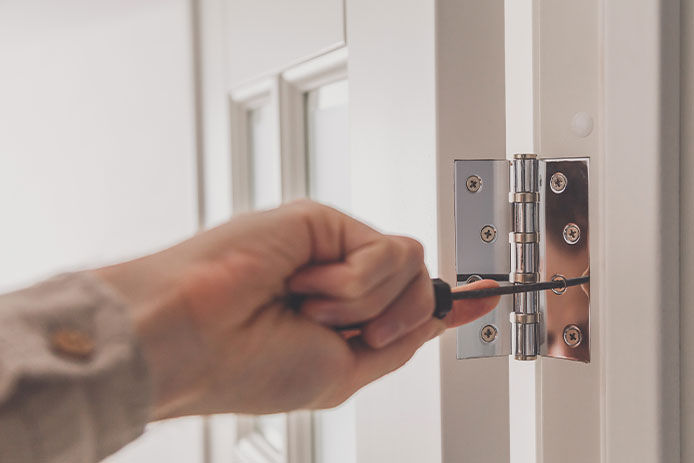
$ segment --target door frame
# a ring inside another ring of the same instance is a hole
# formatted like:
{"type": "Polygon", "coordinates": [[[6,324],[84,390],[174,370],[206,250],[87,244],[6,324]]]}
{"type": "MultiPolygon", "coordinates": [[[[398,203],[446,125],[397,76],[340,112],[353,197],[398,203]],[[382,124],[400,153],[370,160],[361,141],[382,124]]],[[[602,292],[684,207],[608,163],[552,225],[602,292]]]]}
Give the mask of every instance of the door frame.
{"type": "MultiPolygon", "coordinates": [[[[589,155],[591,159],[591,198],[592,246],[591,322],[593,335],[591,364],[585,365],[548,358],[527,365],[510,360],[510,462],[679,461],[680,451],[679,396],[679,239],[679,184],[677,171],[679,160],[679,0],[587,0],[583,2],[543,2],[536,0],[506,0],[506,139],[508,153],[530,151],[545,156],[589,155]],[[592,130],[585,135],[585,121],[593,120],[592,130]],[[625,234],[624,229],[637,230],[635,235],[625,234]],[[520,53],[525,57],[514,63],[520,53]]],[[[479,424],[481,415],[468,414],[467,400],[457,389],[453,395],[444,393],[450,387],[461,387],[448,358],[454,357],[453,345],[444,339],[441,353],[444,426],[444,463],[498,444],[496,435],[465,446],[454,440],[479,424]],[[460,416],[454,430],[447,430],[446,415],[460,416]]],[[[438,152],[442,165],[439,178],[440,250],[450,249],[450,204],[449,153],[438,152]]],[[[479,401],[488,401],[499,393],[483,391],[479,380],[465,383],[479,401]]],[[[508,431],[501,418],[494,416],[500,435],[508,431]]],[[[452,272],[452,262],[447,262],[441,257],[441,272],[452,272]]],[[[441,39],[439,54],[445,56],[447,42],[441,39]]],[[[479,37],[487,48],[496,39],[479,37]]],[[[483,360],[491,372],[495,360],[483,360]]],[[[468,0],[470,11],[480,5],[468,0]]]]}

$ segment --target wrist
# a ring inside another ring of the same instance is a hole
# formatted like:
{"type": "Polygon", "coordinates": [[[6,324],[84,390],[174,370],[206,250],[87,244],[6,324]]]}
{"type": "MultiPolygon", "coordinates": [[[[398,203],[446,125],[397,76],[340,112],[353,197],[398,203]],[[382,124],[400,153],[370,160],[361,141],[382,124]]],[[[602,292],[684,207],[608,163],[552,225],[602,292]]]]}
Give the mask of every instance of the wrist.
{"type": "Polygon", "coordinates": [[[143,277],[143,265],[134,261],[97,269],[90,272],[116,292],[125,303],[135,339],[147,366],[151,395],[150,416],[153,421],[185,415],[185,405],[196,391],[194,378],[199,378],[203,366],[200,361],[203,347],[196,332],[192,328],[187,310],[182,297],[178,296],[174,285],[155,277],[143,277]]]}

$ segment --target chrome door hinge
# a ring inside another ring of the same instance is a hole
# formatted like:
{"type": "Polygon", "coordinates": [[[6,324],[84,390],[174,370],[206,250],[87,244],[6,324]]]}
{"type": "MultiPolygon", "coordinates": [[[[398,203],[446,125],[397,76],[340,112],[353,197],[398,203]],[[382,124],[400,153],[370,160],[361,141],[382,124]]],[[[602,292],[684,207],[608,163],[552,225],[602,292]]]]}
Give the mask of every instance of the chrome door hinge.
{"type": "MultiPolygon", "coordinates": [[[[510,160],[455,160],[456,264],[459,284],[467,284],[482,278],[490,278],[518,285],[560,279],[566,280],[590,274],[588,200],[588,158],[540,159],[535,154],[517,154],[510,160]]],[[[474,322],[458,328],[458,359],[512,355],[519,360],[533,360],[539,355],[590,362],[590,300],[588,284],[544,292],[530,292],[504,296],[495,310],[474,322]]]]}

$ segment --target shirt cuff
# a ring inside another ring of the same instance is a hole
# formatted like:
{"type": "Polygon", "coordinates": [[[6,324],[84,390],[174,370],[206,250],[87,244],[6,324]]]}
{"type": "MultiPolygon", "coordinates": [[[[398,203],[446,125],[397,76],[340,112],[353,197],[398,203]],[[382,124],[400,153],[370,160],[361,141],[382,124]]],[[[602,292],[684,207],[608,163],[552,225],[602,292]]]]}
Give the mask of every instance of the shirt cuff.
{"type": "Polygon", "coordinates": [[[141,434],[148,420],[151,401],[150,382],[145,361],[136,339],[126,304],[116,292],[89,271],[59,276],[24,290],[0,296],[0,430],[0,461],[45,462],[69,461],[78,463],[97,461],[114,452],[141,434]]]}

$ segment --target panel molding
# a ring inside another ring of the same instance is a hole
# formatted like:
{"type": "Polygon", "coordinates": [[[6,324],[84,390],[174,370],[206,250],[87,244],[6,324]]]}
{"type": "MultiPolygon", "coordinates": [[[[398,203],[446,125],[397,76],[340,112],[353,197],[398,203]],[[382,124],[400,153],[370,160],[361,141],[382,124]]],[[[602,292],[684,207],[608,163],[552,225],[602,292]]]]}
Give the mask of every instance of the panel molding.
{"type": "Polygon", "coordinates": [[[308,193],[306,146],[306,137],[307,133],[305,107],[305,94],[322,86],[347,78],[347,65],[348,53],[346,48],[342,48],[320,55],[291,67],[282,72],[280,80],[280,119],[282,172],[283,184],[283,196],[285,201],[306,197],[308,193]]]}
{"type": "Polygon", "coordinates": [[[279,131],[280,124],[279,107],[279,80],[277,76],[262,78],[243,86],[238,87],[231,92],[229,96],[230,133],[231,147],[230,151],[231,165],[231,177],[232,213],[236,214],[251,211],[253,201],[251,179],[251,165],[247,116],[248,112],[261,106],[268,105],[277,127],[272,136],[281,154],[281,141],[279,131]]]}
{"type": "MultiPolygon", "coordinates": [[[[229,95],[230,128],[231,132],[232,205],[234,214],[250,211],[252,207],[250,158],[247,117],[248,112],[261,106],[268,105],[276,122],[276,139],[281,165],[282,198],[284,202],[307,196],[305,94],[324,85],[347,78],[347,49],[341,48],[299,63],[275,75],[263,77],[236,88],[229,95]]],[[[239,416],[237,426],[238,439],[235,451],[241,462],[282,463],[307,463],[313,461],[313,422],[311,411],[298,411],[287,414],[287,429],[286,454],[278,456],[272,447],[255,428],[256,417],[239,416]]]]}

